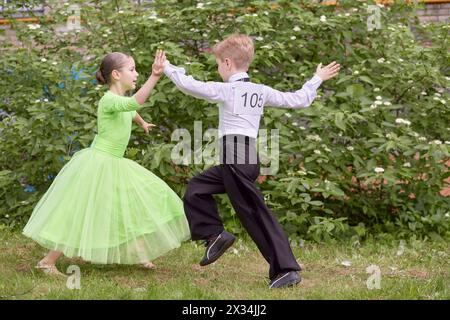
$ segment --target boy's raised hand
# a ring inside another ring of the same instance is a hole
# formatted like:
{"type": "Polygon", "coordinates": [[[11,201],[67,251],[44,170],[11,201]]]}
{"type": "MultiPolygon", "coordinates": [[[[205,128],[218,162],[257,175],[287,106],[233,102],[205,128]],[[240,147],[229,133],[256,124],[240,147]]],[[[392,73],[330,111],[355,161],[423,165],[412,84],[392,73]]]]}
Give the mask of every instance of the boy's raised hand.
{"type": "Polygon", "coordinates": [[[158,49],[155,55],[155,59],[153,64],[152,67],[152,75],[159,77],[163,74],[165,61],[166,60],[165,53],[163,50],[158,49]]]}
{"type": "Polygon", "coordinates": [[[337,64],[334,60],[333,62],[326,66],[322,68],[322,63],[319,64],[316,71],[316,75],[317,75],[324,81],[332,78],[338,74],[340,68],[340,64],[337,64]]]}

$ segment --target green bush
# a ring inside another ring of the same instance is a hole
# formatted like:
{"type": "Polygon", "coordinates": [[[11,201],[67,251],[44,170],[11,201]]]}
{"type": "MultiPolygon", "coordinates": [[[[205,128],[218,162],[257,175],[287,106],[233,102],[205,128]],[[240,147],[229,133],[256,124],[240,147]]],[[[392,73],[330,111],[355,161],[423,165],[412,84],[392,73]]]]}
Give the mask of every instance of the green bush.
{"type": "MultiPolygon", "coordinates": [[[[399,237],[417,236],[438,239],[449,235],[450,200],[439,193],[450,174],[444,164],[449,158],[450,125],[448,91],[449,75],[448,24],[419,24],[414,7],[397,2],[388,8],[381,8],[381,29],[367,30],[368,6],[375,1],[340,1],[340,7],[318,5],[312,1],[238,1],[234,2],[210,1],[203,3],[169,0],[138,6],[126,1],[73,1],[81,5],[82,32],[57,33],[54,26],[67,23],[66,5],[54,4],[51,22],[42,18],[38,26],[16,23],[12,26],[21,42],[21,47],[4,46],[0,59],[1,120],[0,127],[0,223],[20,226],[27,221],[33,207],[49,186],[53,178],[76,151],[89,146],[96,131],[96,104],[106,88],[95,85],[94,74],[102,55],[112,51],[127,52],[135,57],[141,85],[150,72],[155,49],[165,48],[171,63],[185,66],[198,80],[220,80],[209,48],[227,35],[236,32],[247,33],[255,38],[256,56],[249,72],[253,80],[286,91],[296,90],[313,75],[317,64],[338,61],[342,66],[340,76],[323,84],[319,90],[319,96],[310,108],[298,110],[266,109],[260,128],[278,129],[280,134],[280,168],[275,176],[262,177],[260,186],[268,203],[285,227],[292,239],[309,239],[324,241],[386,233],[399,237]]],[[[204,165],[179,166],[172,163],[170,155],[175,142],[171,142],[171,134],[175,128],[186,128],[193,133],[194,120],[203,120],[203,131],[218,126],[218,109],[206,102],[194,99],[179,92],[166,77],[159,82],[154,94],[140,114],[160,127],[147,137],[140,128],[133,131],[127,156],[157,174],[182,196],[188,179],[208,166],[204,165]]],[[[219,196],[219,207],[228,228],[237,233],[243,231],[226,197],[219,196]]]]}

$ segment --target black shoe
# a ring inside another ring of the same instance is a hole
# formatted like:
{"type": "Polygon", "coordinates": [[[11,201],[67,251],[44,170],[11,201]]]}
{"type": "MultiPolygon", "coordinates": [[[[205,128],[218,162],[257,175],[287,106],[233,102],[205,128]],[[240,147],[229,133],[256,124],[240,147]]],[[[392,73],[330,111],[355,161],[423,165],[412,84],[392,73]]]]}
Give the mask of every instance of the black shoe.
{"type": "Polygon", "coordinates": [[[275,279],[270,282],[269,286],[270,290],[271,288],[275,288],[290,287],[295,285],[301,281],[301,278],[299,272],[295,271],[291,271],[289,272],[283,273],[278,275],[275,279]]]}
{"type": "Polygon", "coordinates": [[[216,237],[209,240],[205,242],[206,248],[205,254],[203,258],[200,262],[200,266],[205,266],[214,262],[233,244],[235,240],[235,236],[225,231],[224,231],[216,237]]]}

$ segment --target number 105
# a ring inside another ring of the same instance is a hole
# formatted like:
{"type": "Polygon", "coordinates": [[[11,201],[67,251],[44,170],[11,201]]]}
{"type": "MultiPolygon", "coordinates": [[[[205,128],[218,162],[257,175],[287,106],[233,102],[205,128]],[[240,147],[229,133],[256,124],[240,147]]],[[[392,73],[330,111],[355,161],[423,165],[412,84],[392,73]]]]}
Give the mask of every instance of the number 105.
{"type": "MultiPolygon", "coordinates": [[[[257,93],[253,93],[250,97],[249,101],[250,107],[255,108],[257,105],[260,109],[263,105],[263,95],[262,93],[258,95],[257,93]]],[[[244,107],[247,107],[248,94],[247,92],[240,97],[243,97],[245,99],[244,102],[244,107]]]]}

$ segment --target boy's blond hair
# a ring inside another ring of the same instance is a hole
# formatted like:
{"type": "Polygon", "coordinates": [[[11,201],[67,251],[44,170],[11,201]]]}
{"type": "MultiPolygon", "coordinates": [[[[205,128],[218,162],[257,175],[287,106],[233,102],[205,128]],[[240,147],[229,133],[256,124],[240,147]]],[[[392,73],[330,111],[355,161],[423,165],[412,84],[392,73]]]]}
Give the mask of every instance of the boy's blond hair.
{"type": "Polygon", "coordinates": [[[254,56],[254,49],[253,40],[249,36],[240,34],[235,34],[228,37],[222,41],[216,44],[213,48],[213,53],[216,57],[222,61],[226,58],[231,59],[235,64],[238,69],[244,69],[248,70],[254,56]]]}

